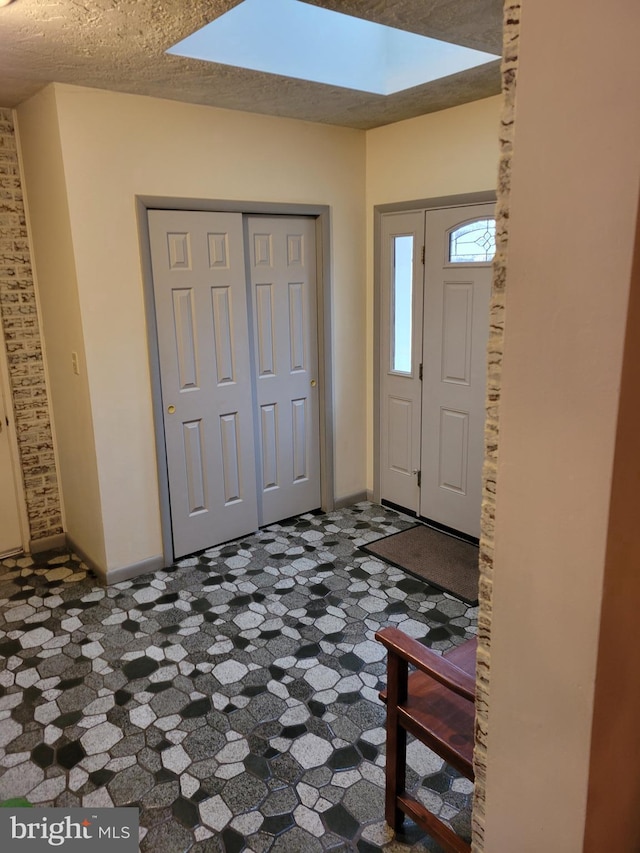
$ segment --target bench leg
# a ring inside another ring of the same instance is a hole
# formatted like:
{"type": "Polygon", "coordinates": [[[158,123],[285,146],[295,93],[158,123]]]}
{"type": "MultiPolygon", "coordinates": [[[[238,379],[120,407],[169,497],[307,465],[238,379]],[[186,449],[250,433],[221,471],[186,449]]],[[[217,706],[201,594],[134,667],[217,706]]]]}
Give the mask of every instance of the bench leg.
{"type": "Polygon", "coordinates": [[[398,806],[398,798],[405,793],[406,767],[406,752],[407,736],[406,731],[398,722],[398,706],[406,700],[408,669],[407,662],[390,653],[388,661],[387,700],[387,746],[386,763],[385,820],[396,831],[401,829],[405,814],[398,806]]]}

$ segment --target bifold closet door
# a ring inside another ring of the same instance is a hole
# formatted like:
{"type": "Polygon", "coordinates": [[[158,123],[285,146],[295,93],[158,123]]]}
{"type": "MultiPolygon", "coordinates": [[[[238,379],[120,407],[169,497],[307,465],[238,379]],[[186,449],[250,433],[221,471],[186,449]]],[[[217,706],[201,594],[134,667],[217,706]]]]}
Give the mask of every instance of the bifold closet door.
{"type": "Polygon", "coordinates": [[[175,558],[251,532],[259,527],[254,444],[254,421],[242,214],[152,210],[148,211],[161,378],[161,386],[174,549],[175,558]]]}
{"type": "Polygon", "coordinates": [[[258,471],[260,524],[267,524],[320,507],[321,501],[320,478],[316,269],[315,219],[280,217],[248,217],[248,247],[255,350],[255,364],[259,458],[258,471]]]}

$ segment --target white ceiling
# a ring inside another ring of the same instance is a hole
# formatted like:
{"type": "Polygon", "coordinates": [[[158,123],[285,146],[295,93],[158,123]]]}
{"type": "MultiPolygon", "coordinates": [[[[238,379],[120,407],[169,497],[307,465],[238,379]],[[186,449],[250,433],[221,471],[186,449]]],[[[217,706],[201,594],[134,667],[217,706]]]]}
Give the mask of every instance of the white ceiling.
{"type": "MultiPolygon", "coordinates": [[[[16,0],[0,10],[0,106],[13,107],[53,81],[222,107],[366,129],[494,95],[500,91],[499,61],[387,96],[372,94],[165,54],[166,49],[237,4],[238,0],[16,0]]],[[[413,32],[496,54],[501,54],[502,0],[307,0],[314,4],[413,32]]]]}

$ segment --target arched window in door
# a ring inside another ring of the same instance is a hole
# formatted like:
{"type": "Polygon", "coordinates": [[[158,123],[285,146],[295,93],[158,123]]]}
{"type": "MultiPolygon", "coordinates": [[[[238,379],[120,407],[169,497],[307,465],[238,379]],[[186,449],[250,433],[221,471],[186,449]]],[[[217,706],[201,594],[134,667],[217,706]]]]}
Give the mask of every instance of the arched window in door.
{"type": "Polygon", "coordinates": [[[495,218],[484,218],[465,222],[449,231],[448,254],[447,260],[449,264],[486,264],[491,263],[495,254],[496,241],[495,236],[495,218]]]}

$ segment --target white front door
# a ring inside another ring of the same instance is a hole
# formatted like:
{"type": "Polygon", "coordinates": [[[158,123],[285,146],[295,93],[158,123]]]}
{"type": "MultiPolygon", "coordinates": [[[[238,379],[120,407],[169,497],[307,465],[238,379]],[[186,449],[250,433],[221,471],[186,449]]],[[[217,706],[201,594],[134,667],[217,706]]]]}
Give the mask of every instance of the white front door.
{"type": "MultiPolygon", "coordinates": [[[[10,442],[10,424],[9,411],[6,401],[7,392],[4,387],[3,376],[0,375],[0,518],[0,556],[22,550],[20,522],[16,484],[17,476],[12,461],[12,450],[10,442]]],[[[0,346],[4,342],[0,340],[0,346]]]]}
{"type": "Polygon", "coordinates": [[[382,216],[381,240],[381,350],[380,475],[381,499],[405,508],[423,518],[474,537],[479,537],[485,408],[486,363],[494,238],[493,204],[388,214],[382,216]],[[414,256],[410,264],[405,256],[410,250],[414,256]]]}
{"type": "Polygon", "coordinates": [[[480,534],[485,411],[486,365],[492,273],[491,260],[493,253],[493,205],[479,205],[474,207],[427,211],[425,234],[425,277],[422,430],[420,516],[477,538],[480,534]]]}
{"type": "Polygon", "coordinates": [[[242,214],[152,210],[148,211],[156,312],[174,553],[176,558],[245,534],[258,528],[251,378],[242,214]]]}
{"type": "Polygon", "coordinates": [[[321,505],[320,481],[316,270],[315,221],[308,218],[250,217],[248,221],[248,248],[253,316],[257,407],[257,430],[259,438],[259,502],[260,524],[266,524],[317,508],[321,505]]]}
{"type": "Polygon", "coordinates": [[[317,508],[321,505],[320,480],[315,222],[312,218],[248,217],[245,228],[241,213],[152,210],[148,211],[174,558],[248,534],[262,525],[317,508]]]}

